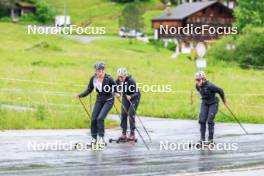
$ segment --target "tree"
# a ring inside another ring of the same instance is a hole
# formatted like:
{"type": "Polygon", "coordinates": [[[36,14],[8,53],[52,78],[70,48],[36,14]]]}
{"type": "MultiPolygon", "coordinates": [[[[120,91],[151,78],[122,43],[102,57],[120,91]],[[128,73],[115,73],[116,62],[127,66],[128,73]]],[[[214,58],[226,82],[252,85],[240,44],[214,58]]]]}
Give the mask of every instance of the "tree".
{"type": "Polygon", "coordinates": [[[131,3],[126,5],[122,12],[121,16],[119,19],[119,26],[131,30],[141,31],[142,33],[144,26],[144,20],[143,16],[144,12],[144,8],[140,5],[140,3],[136,1],[135,3],[131,3]]]}
{"type": "Polygon", "coordinates": [[[6,16],[8,16],[9,15],[9,11],[6,5],[1,1],[0,2],[0,18],[6,16]]]}
{"type": "Polygon", "coordinates": [[[0,9],[3,9],[2,13],[3,17],[10,9],[10,16],[13,20],[15,17],[14,12],[15,4],[16,0],[1,0],[0,3],[0,9]]]}
{"type": "Polygon", "coordinates": [[[251,25],[255,27],[264,25],[264,15],[263,11],[264,7],[264,1],[262,0],[239,0],[237,8],[235,10],[236,26],[237,26],[239,30],[241,30],[248,25],[251,25]]]}
{"type": "Polygon", "coordinates": [[[47,3],[46,2],[45,0],[37,0],[36,5],[36,16],[35,14],[37,21],[38,21],[42,23],[46,23],[50,22],[54,20],[56,14],[56,10],[51,6],[47,3]]]}
{"type": "Polygon", "coordinates": [[[263,68],[264,62],[264,28],[253,28],[249,26],[245,28],[242,35],[240,35],[236,42],[236,46],[237,48],[235,51],[235,55],[239,60],[243,67],[247,66],[245,65],[262,66],[263,68]]]}

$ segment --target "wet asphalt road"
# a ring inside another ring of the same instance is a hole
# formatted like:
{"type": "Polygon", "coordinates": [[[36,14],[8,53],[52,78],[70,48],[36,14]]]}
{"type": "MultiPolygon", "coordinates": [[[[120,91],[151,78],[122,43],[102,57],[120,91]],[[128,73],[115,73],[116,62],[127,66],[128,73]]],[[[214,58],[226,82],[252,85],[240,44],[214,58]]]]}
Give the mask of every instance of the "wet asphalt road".
{"type": "MultiPolygon", "coordinates": [[[[176,150],[170,151],[160,150],[160,141],[172,143],[182,143],[191,140],[197,141],[199,138],[199,127],[196,121],[149,118],[144,118],[143,122],[150,132],[153,141],[152,144],[148,143],[151,147],[150,152],[146,149],[141,141],[134,145],[130,144],[118,144],[114,143],[108,144],[106,150],[100,151],[82,150],[84,151],[71,150],[75,142],[85,142],[89,141],[89,130],[16,130],[0,132],[0,175],[101,175],[106,175],[110,176],[121,175],[174,175],[179,174],[198,175],[200,174],[211,175],[216,172],[220,172],[219,175],[236,175],[235,172],[230,173],[225,170],[242,169],[236,171],[237,175],[258,175],[264,171],[264,125],[244,125],[251,135],[245,136],[237,124],[225,124],[221,123],[216,125],[216,142],[229,144],[232,142],[237,144],[239,150],[229,151],[209,150],[207,149],[202,151],[196,150],[176,150]],[[51,147],[47,150],[43,150],[39,147],[39,151],[33,151],[34,144],[49,144],[65,145],[67,150],[54,151],[51,147]],[[255,168],[260,167],[261,169],[252,169],[248,172],[248,168],[255,168]],[[222,173],[223,169],[226,172],[222,173]]],[[[120,128],[106,130],[106,138],[115,137],[120,136],[120,128]]],[[[148,142],[148,138],[144,133],[142,128],[139,129],[148,142]]]]}

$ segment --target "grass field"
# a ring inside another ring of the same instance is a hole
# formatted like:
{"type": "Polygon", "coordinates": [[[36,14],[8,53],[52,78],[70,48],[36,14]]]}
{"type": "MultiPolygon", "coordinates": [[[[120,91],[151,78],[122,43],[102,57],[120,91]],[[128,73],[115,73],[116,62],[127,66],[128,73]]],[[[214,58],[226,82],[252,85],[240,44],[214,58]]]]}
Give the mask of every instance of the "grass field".
{"type": "MultiPolygon", "coordinates": [[[[114,38],[100,39],[87,44],[82,43],[68,39],[62,36],[49,36],[27,35],[27,30],[25,26],[6,23],[0,23],[0,39],[1,43],[0,50],[0,104],[4,104],[31,107],[36,111],[16,111],[4,108],[0,108],[0,128],[4,129],[15,128],[84,128],[88,126],[86,115],[79,103],[75,98],[76,94],[82,92],[85,88],[89,78],[93,73],[92,64],[99,60],[105,61],[107,65],[107,72],[114,76],[117,68],[122,66],[126,67],[138,82],[146,84],[157,84],[161,85],[168,84],[172,84],[173,93],[143,93],[138,112],[140,115],[170,118],[197,119],[197,96],[194,86],[193,76],[196,70],[195,61],[189,61],[184,54],[179,59],[171,59],[172,52],[166,49],[160,48],[158,49],[151,45],[139,42],[131,45],[126,39],[114,38]]],[[[264,75],[263,71],[255,70],[244,70],[234,66],[225,63],[211,64],[209,61],[209,66],[206,70],[209,79],[221,87],[226,91],[228,102],[242,122],[255,123],[264,123],[264,87],[263,83],[264,79],[264,75]]],[[[217,116],[217,121],[233,121],[219,113],[217,116]]],[[[108,127],[116,124],[113,122],[107,121],[108,127]]],[[[228,113],[221,104],[221,111],[228,113]]],[[[84,100],[88,104],[88,97],[84,100]]],[[[113,108],[111,113],[116,113],[113,108]]],[[[93,101],[95,97],[95,93],[93,93],[93,101]]],[[[116,105],[120,107],[117,101],[116,105]]]]}
{"type": "MultiPolygon", "coordinates": [[[[106,28],[107,35],[116,35],[118,31],[118,19],[125,5],[122,3],[116,3],[109,0],[67,0],[67,13],[71,16],[72,24],[82,25],[101,26],[106,28]]],[[[165,8],[163,4],[158,0],[151,0],[147,2],[142,2],[142,4],[145,8],[146,12],[144,15],[145,27],[145,33],[152,33],[150,22],[150,19],[157,16],[163,12],[165,8]]],[[[54,6],[57,10],[59,15],[64,13],[64,0],[47,0],[47,2],[54,6]]]]}

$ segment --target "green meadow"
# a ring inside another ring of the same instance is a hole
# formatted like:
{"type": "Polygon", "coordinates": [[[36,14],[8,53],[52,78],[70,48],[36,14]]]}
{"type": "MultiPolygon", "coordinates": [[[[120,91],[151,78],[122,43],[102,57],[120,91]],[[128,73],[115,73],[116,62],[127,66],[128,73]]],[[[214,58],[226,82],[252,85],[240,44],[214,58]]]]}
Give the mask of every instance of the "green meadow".
{"type": "MultiPolygon", "coordinates": [[[[94,72],[92,66],[97,60],[104,61],[107,65],[106,72],[110,74],[115,78],[115,72],[118,67],[126,67],[133,76],[137,82],[145,84],[171,85],[173,92],[142,92],[142,98],[138,111],[138,115],[168,118],[191,119],[198,119],[197,102],[198,98],[195,89],[194,74],[197,70],[194,61],[187,59],[187,55],[182,55],[176,59],[171,58],[172,52],[164,48],[160,48],[138,41],[131,45],[128,40],[115,37],[111,37],[103,39],[98,39],[86,44],[68,38],[64,36],[40,35],[28,35],[26,26],[8,23],[0,23],[0,39],[1,43],[0,50],[0,104],[11,105],[22,107],[31,107],[35,111],[24,111],[5,108],[0,108],[0,129],[55,128],[88,128],[89,120],[75,96],[85,90],[88,80],[94,72]]],[[[260,70],[245,70],[231,64],[209,60],[206,71],[210,80],[225,90],[228,103],[240,120],[246,123],[264,123],[264,73],[260,70]]],[[[222,122],[230,122],[235,120],[218,112],[216,119],[222,122]]],[[[115,121],[107,120],[107,128],[118,124],[115,121]]],[[[221,103],[220,110],[228,115],[228,112],[221,103]]],[[[89,97],[84,99],[89,111],[89,97]]],[[[92,97],[94,102],[96,93],[92,93],[92,97]]],[[[116,114],[114,107],[110,113],[116,114]]],[[[118,100],[115,105],[120,109],[118,100]]]]}
{"type": "MultiPolygon", "coordinates": [[[[71,16],[71,21],[75,24],[81,26],[85,26],[90,25],[88,26],[106,27],[106,31],[108,35],[116,35],[119,28],[118,25],[118,19],[126,3],[116,3],[109,0],[67,0],[67,14],[71,16]]],[[[141,2],[142,6],[146,11],[144,15],[145,27],[144,31],[147,33],[154,33],[151,29],[150,20],[154,17],[158,16],[163,12],[165,8],[163,4],[158,0],[151,0],[147,2],[141,2]]],[[[45,0],[50,4],[56,8],[58,14],[64,14],[64,0],[45,0]]]]}

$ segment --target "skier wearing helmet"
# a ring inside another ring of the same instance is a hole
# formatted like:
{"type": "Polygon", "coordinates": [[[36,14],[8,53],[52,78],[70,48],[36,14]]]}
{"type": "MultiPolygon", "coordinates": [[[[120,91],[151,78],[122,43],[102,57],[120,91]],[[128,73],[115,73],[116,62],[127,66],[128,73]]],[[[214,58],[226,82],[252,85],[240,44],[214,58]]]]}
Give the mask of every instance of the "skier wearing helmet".
{"type": "Polygon", "coordinates": [[[214,129],[214,120],[216,113],[217,115],[218,109],[219,100],[216,96],[217,92],[220,96],[224,104],[226,104],[226,100],[225,98],[224,91],[220,88],[216,86],[212,83],[207,80],[206,77],[205,73],[202,71],[200,71],[195,74],[196,86],[197,91],[201,94],[202,100],[201,108],[199,117],[200,131],[201,135],[200,144],[204,144],[205,140],[206,126],[206,121],[208,124],[208,133],[209,131],[208,142],[209,144],[213,143],[214,129]]]}
{"type": "Polygon", "coordinates": [[[111,76],[105,73],[105,64],[102,62],[98,62],[94,65],[95,73],[91,78],[85,91],[77,96],[77,98],[80,98],[85,97],[91,93],[95,88],[97,93],[97,95],[96,100],[92,114],[91,125],[91,134],[92,138],[91,140],[91,144],[99,143],[100,144],[106,144],[104,138],[105,129],[104,125],[104,121],[107,115],[111,109],[114,103],[114,92],[116,93],[117,92],[116,87],[116,83],[111,76]],[[99,135],[99,140],[97,140],[97,135],[99,135]]]}
{"type": "Polygon", "coordinates": [[[135,112],[139,104],[141,95],[139,90],[138,89],[135,81],[132,77],[132,76],[128,74],[127,70],[124,68],[119,68],[117,71],[117,76],[118,78],[116,82],[119,86],[121,85],[122,90],[118,90],[122,93],[122,101],[123,107],[122,105],[121,119],[122,136],[118,139],[121,141],[134,141],[135,139],[135,116],[136,112],[135,112]],[[127,137],[127,120],[129,120],[130,126],[130,134],[128,138],[127,137]],[[128,118],[127,111],[129,115],[129,117],[128,118]]]}

